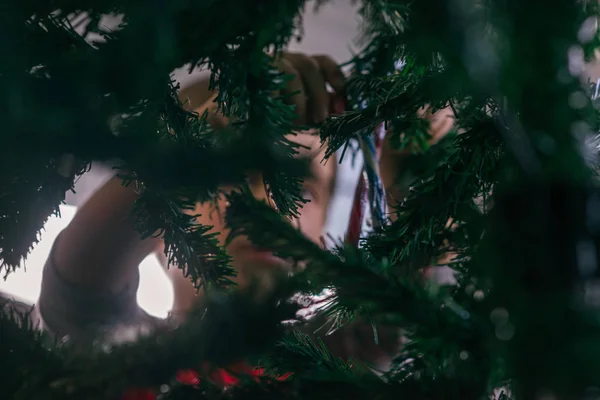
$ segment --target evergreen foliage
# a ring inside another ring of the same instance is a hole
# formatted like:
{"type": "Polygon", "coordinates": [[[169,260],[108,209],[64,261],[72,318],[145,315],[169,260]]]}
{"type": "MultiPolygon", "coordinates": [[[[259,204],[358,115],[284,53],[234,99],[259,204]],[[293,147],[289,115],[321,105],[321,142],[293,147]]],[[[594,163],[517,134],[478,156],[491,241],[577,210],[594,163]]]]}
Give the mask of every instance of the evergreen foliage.
{"type": "Polygon", "coordinates": [[[293,157],[298,148],[283,136],[292,130],[293,109],[271,95],[289,79],[271,66],[269,52],[277,52],[298,34],[305,0],[99,1],[8,1],[0,12],[0,48],[4,55],[0,73],[0,113],[4,125],[0,155],[0,257],[5,272],[12,272],[26,255],[76,179],[95,160],[119,159],[125,182],[135,180],[141,195],[135,209],[141,233],[164,237],[169,258],[209,292],[207,309],[175,330],[159,331],[132,344],[81,350],[49,342],[6,312],[0,319],[0,372],[4,399],[111,399],[131,387],[165,388],[162,399],[386,399],[575,398],[598,395],[600,385],[598,297],[599,194],[593,169],[583,155],[582,144],[600,129],[599,116],[580,77],[583,60],[592,56],[599,43],[597,19],[600,9],[596,1],[440,0],[362,0],[362,50],[351,62],[353,72],[347,88],[352,110],[326,121],[320,131],[330,155],[383,122],[393,130],[395,146],[413,151],[415,179],[405,200],[393,211],[396,220],[365,239],[360,249],[343,246],[328,252],[306,239],[285,220],[297,212],[305,166],[293,157]],[[295,292],[317,293],[334,289],[321,312],[338,325],[360,318],[404,329],[407,341],[389,369],[380,377],[359,362],[337,360],[321,342],[281,323],[295,318],[296,307],[287,301],[295,292]],[[271,293],[221,292],[235,272],[216,239],[184,212],[198,200],[211,200],[224,182],[240,186],[230,197],[227,218],[233,234],[247,234],[253,242],[304,265],[300,273],[280,279],[271,293]],[[216,136],[205,119],[183,109],[169,73],[184,64],[209,67],[220,108],[237,122],[216,136]],[[194,388],[173,381],[178,369],[224,367],[243,359],[257,360],[271,379],[248,379],[224,391],[205,378],[194,388]],[[450,103],[457,118],[456,133],[428,149],[427,126],[417,115],[424,106],[440,108],[450,103]],[[421,270],[449,251],[456,254],[452,265],[457,283],[446,288],[423,284],[421,270]],[[262,170],[278,211],[251,197],[244,186],[245,170],[262,170]],[[90,44],[71,26],[70,15],[84,11],[91,18],[85,33],[95,32],[104,39],[90,44]],[[106,13],[123,14],[123,24],[115,31],[103,31],[98,20],[106,13]],[[285,372],[293,373],[285,381],[271,378],[285,372]]]}

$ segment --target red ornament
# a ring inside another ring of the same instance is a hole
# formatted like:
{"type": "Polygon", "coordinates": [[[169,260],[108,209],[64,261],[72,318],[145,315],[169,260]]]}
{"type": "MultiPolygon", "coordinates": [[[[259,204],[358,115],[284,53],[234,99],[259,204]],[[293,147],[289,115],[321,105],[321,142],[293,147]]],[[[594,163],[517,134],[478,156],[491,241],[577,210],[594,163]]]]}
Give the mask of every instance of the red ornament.
{"type": "MultiPolygon", "coordinates": [[[[217,369],[213,372],[209,374],[211,380],[216,384],[225,387],[238,385],[240,381],[234,374],[245,374],[253,376],[256,381],[264,377],[265,372],[263,368],[252,368],[244,363],[236,363],[226,370],[224,369],[217,369]]],[[[153,390],[147,389],[128,389],[119,400],[156,400],[156,396],[153,390]]],[[[192,369],[185,369],[177,372],[176,379],[181,384],[197,387],[201,381],[200,374],[196,371],[192,369]]],[[[283,375],[275,377],[275,381],[284,381],[290,377],[292,373],[287,373],[283,375]]],[[[204,369],[208,372],[208,368],[204,369]]]]}
{"type": "Polygon", "coordinates": [[[181,383],[185,385],[194,386],[198,386],[200,383],[200,379],[199,374],[195,371],[191,369],[187,369],[185,370],[181,370],[177,372],[176,376],[176,380],[181,383]]]}

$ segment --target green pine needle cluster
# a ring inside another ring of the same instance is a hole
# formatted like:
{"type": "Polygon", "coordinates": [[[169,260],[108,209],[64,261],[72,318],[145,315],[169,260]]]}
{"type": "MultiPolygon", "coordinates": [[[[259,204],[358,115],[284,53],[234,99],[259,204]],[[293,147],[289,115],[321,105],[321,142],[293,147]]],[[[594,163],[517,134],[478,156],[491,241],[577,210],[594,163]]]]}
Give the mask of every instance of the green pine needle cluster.
{"type": "Polygon", "coordinates": [[[293,130],[294,110],[271,94],[284,87],[287,77],[271,67],[272,57],[300,32],[304,0],[142,2],[136,0],[27,2],[8,3],[0,14],[0,52],[5,53],[0,71],[0,113],[4,126],[0,156],[0,258],[5,273],[15,270],[37,240],[48,217],[57,213],[65,193],[94,160],[118,159],[124,184],[135,184],[140,196],[134,211],[142,234],[164,238],[169,259],[206,291],[207,304],[177,329],[165,328],[130,344],[84,348],[50,341],[6,307],[0,315],[0,371],[4,399],[115,399],[129,387],[154,388],[162,399],[390,399],[572,398],[597,395],[599,329],[597,300],[598,198],[594,167],[585,161],[581,144],[600,128],[600,116],[579,76],[582,61],[592,56],[599,43],[598,2],[565,0],[553,2],[505,0],[363,0],[359,11],[362,19],[362,51],[351,60],[352,71],[347,91],[352,110],[324,122],[320,133],[329,157],[384,122],[392,132],[391,144],[410,153],[401,176],[408,189],[406,198],[391,212],[393,221],[362,240],[360,249],[342,244],[330,251],[306,239],[290,222],[303,202],[300,189],[307,165],[293,157],[299,149],[285,136],[293,130]],[[197,225],[190,213],[196,201],[214,201],[223,184],[234,185],[225,217],[232,236],[247,235],[253,243],[295,263],[294,275],[279,277],[271,290],[219,291],[230,286],[236,270],[208,227],[197,225]],[[387,327],[402,330],[403,344],[388,370],[379,374],[359,360],[341,360],[329,352],[326,338],[315,338],[314,321],[302,321],[291,298],[297,293],[313,294],[331,293],[318,312],[334,330],[359,321],[371,323],[375,339],[387,327]],[[203,117],[184,110],[169,74],[183,64],[210,68],[220,109],[236,122],[216,134],[203,117]],[[240,360],[252,360],[267,370],[260,380],[241,375],[239,385],[222,390],[204,373],[206,365],[225,368],[240,360]],[[457,121],[454,133],[430,148],[426,124],[417,114],[426,106],[436,109],[451,106],[457,121]],[[456,255],[450,265],[456,281],[452,286],[425,282],[422,271],[448,252],[456,255]],[[248,170],[261,170],[277,211],[253,197],[244,183],[248,170]],[[175,381],[177,371],[191,368],[202,372],[197,387],[175,381]],[[98,21],[106,13],[123,15],[123,23],[113,31],[105,30],[98,21]],[[72,15],[84,11],[89,18],[83,34],[72,23],[72,15]],[[91,32],[104,39],[90,44],[82,39],[91,32]]]}

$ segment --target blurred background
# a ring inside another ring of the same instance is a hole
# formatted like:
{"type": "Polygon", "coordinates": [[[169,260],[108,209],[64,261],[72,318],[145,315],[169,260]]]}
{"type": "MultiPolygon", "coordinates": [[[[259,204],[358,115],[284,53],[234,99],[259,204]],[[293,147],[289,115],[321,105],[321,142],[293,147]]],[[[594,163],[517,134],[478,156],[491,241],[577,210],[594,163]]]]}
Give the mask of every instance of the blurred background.
{"type": "MultiPolygon", "coordinates": [[[[32,304],[37,301],[40,290],[42,268],[55,238],[58,234],[69,222],[74,215],[78,206],[84,203],[93,192],[113,175],[112,166],[96,163],[90,171],[78,179],[74,192],[67,193],[66,204],[61,207],[61,217],[51,217],[46,225],[39,242],[28,257],[23,266],[0,282],[0,292],[21,301],[32,304]]],[[[358,30],[357,6],[350,0],[334,0],[319,9],[318,13],[314,12],[314,2],[309,2],[306,8],[304,18],[304,35],[301,42],[292,41],[289,50],[313,54],[328,54],[341,64],[349,60],[355,47],[358,30]]],[[[148,313],[160,317],[166,317],[173,303],[173,292],[171,284],[155,256],[149,256],[140,266],[140,287],[138,293],[138,302],[148,313]]],[[[347,156],[338,169],[334,199],[330,205],[328,232],[334,238],[343,236],[347,225],[354,192],[362,161],[359,157],[354,160],[347,156]]],[[[208,84],[208,73],[204,71],[194,71],[189,74],[189,67],[174,71],[174,77],[180,84],[182,98],[188,99],[193,106],[204,101],[208,84]]],[[[114,17],[107,17],[102,23],[110,27],[118,23],[114,17]]]]}

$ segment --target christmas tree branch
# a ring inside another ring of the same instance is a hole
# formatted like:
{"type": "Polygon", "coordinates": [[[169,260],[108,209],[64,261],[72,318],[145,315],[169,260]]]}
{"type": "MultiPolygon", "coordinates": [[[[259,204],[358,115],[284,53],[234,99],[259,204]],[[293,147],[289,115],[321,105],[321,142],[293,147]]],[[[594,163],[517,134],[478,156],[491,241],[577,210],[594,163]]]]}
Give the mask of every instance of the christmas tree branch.
{"type": "Polygon", "coordinates": [[[408,196],[396,211],[398,217],[393,223],[366,240],[365,245],[368,250],[378,257],[388,257],[392,265],[411,265],[415,268],[425,268],[438,253],[449,230],[448,222],[451,218],[456,222],[461,222],[461,216],[476,206],[474,201],[477,197],[488,194],[496,180],[496,170],[503,154],[502,143],[492,118],[486,117],[468,131],[455,137],[455,150],[444,164],[437,167],[433,174],[415,183],[408,196]]]}
{"type": "Polygon", "coordinates": [[[317,293],[326,288],[335,287],[335,297],[322,311],[333,314],[337,309],[350,310],[356,313],[394,321],[394,325],[409,324],[427,328],[430,335],[439,335],[440,331],[451,332],[448,326],[457,326],[452,317],[453,311],[448,314],[439,311],[439,305],[422,286],[421,282],[409,277],[396,275],[387,265],[371,257],[367,258],[358,250],[347,247],[338,251],[338,255],[331,253],[312,242],[290,225],[266,204],[241,191],[228,196],[231,203],[227,213],[226,220],[231,229],[231,237],[246,235],[257,247],[266,248],[285,259],[290,259],[296,262],[304,262],[302,270],[294,278],[298,290],[309,290],[317,293]],[[426,303],[430,303],[429,313],[425,311],[426,303]]]}
{"type": "MultiPolygon", "coordinates": [[[[167,243],[168,250],[186,270],[201,270],[200,263],[192,260],[195,251],[213,248],[218,269],[205,265],[211,272],[192,274],[215,277],[227,271],[222,253],[211,240],[202,238],[203,229],[191,227],[182,213],[190,198],[209,199],[219,184],[243,180],[244,172],[253,168],[279,172],[266,175],[274,199],[283,212],[294,214],[300,201],[300,174],[292,169],[274,167],[274,162],[287,158],[290,165],[295,149],[282,136],[289,131],[293,112],[280,101],[263,100],[264,94],[285,85],[285,79],[275,72],[264,52],[269,46],[277,49],[287,42],[296,28],[296,17],[304,1],[275,2],[256,7],[245,2],[231,2],[226,17],[216,18],[224,4],[177,2],[155,4],[160,8],[149,14],[148,5],[140,2],[102,4],[90,1],[88,5],[92,21],[86,29],[102,33],[103,41],[90,45],[68,24],[67,15],[86,5],[57,1],[34,13],[29,2],[17,4],[4,16],[7,44],[2,50],[14,52],[10,63],[4,65],[0,89],[5,106],[8,138],[2,153],[21,155],[24,165],[39,163],[41,152],[48,161],[44,168],[50,169],[63,154],[73,154],[84,167],[92,160],[121,159],[125,173],[147,190],[136,209],[163,216],[143,228],[146,235],[164,231],[167,239],[174,238],[173,230],[188,231],[195,239],[175,252],[175,243],[167,243]],[[226,111],[248,120],[243,129],[238,123],[237,129],[246,141],[239,140],[227,150],[217,150],[209,128],[190,122],[194,115],[183,111],[167,74],[190,60],[193,65],[208,65],[213,70],[214,86],[219,89],[219,100],[226,111]],[[125,13],[125,23],[112,32],[98,28],[96,15],[106,11],[125,13]],[[19,39],[37,37],[34,45],[18,53],[19,39]],[[221,164],[227,158],[232,168],[218,168],[219,174],[206,174],[211,167],[221,164]],[[252,70],[231,68],[233,59],[240,66],[252,66],[252,70]],[[271,147],[259,153],[251,150],[263,147],[268,142],[271,147]],[[274,148],[271,139],[276,137],[280,145],[274,148]],[[171,133],[180,142],[166,139],[171,133]],[[181,193],[185,185],[195,188],[181,193]],[[171,218],[173,207],[181,209],[171,218]],[[148,15],[160,16],[158,21],[148,15]]],[[[15,217],[5,217],[5,232],[20,232],[19,244],[1,243],[3,262],[13,269],[25,256],[47,217],[63,198],[60,193],[70,188],[78,167],[61,186],[52,185],[53,195],[21,200],[13,213],[36,218],[26,227],[15,224],[15,217]],[[36,203],[36,210],[22,209],[36,203]]],[[[23,181],[32,182],[39,178],[38,170],[27,168],[20,171],[23,181]]]]}
{"type": "Polygon", "coordinates": [[[76,349],[70,349],[61,360],[61,366],[48,369],[49,364],[40,364],[29,372],[29,377],[38,376],[37,385],[25,384],[14,398],[21,399],[43,396],[49,399],[65,399],[69,398],[104,399],[108,396],[117,396],[129,387],[157,387],[171,380],[178,370],[190,368],[203,372],[206,365],[212,368],[226,367],[262,350],[281,334],[281,322],[293,316],[295,307],[279,301],[287,290],[284,284],[277,290],[267,295],[261,294],[262,301],[257,301],[254,289],[247,292],[228,295],[207,296],[204,310],[199,310],[177,329],[159,330],[134,342],[106,347],[100,346],[97,350],[81,353],[76,349]]]}
{"type": "Polygon", "coordinates": [[[0,374],[3,384],[3,395],[7,398],[13,398],[26,381],[28,385],[34,385],[40,377],[35,372],[36,366],[43,365],[49,372],[61,366],[62,351],[56,346],[52,346],[52,342],[39,330],[31,316],[33,312],[33,307],[28,310],[17,306],[16,302],[2,298],[0,298],[0,337],[2,345],[0,347],[0,356],[2,360],[0,364],[0,374]]]}

